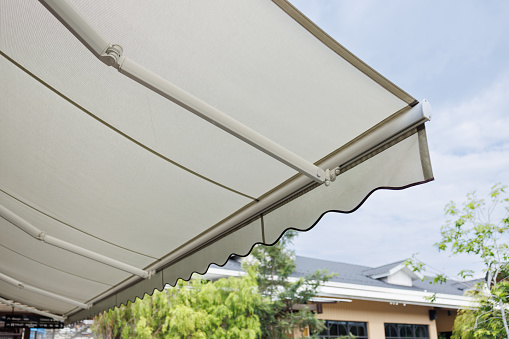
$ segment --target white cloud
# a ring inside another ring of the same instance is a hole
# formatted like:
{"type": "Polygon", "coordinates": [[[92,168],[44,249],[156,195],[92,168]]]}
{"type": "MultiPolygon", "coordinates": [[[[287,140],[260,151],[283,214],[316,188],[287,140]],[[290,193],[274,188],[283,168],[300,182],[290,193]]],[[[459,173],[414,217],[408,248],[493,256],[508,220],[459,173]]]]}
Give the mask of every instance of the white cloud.
{"type": "Polygon", "coordinates": [[[311,232],[301,234],[296,241],[297,254],[370,266],[376,266],[403,259],[419,251],[421,260],[453,276],[462,268],[474,267],[480,270],[481,266],[476,258],[465,256],[449,258],[447,254],[439,253],[432,245],[440,239],[439,229],[444,222],[444,206],[451,200],[461,202],[467,193],[476,190],[483,196],[495,182],[509,183],[509,66],[507,59],[509,49],[504,32],[509,29],[509,2],[494,1],[488,4],[471,1],[453,2],[433,1],[344,1],[338,2],[297,0],[295,5],[326,31],[365,61],[411,94],[420,94],[429,99],[434,110],[433,119],[427,126],[432,163],[436,181],[402,191],[376,191],[357,212],[349,215],[328,214],[311,232]]]}
{"type": "Polygon", "coordinates": [[[509,134],[506,130],[509,125],[509,105],[506,100],[509,96],[509,78],[504,78],[470,100],[453,105],[446,105],[435,110],[435,115],[428,126],[432,162],[436,181],[402,191],[376,191],[357,212],[347,215],[329,214],[310,232],[300,235],[296,242],[297,254],[370,266],[377,266],[409,257],[414,253],[420,253],[419,257],[430,265],[454,277],[461,269],[474,267],[477,271],[477,276],[481,276],[482,264],[477,258],[470,256],[449,257],[446,253],[439,253],[432,245],[440,240],[440,227],[445,223],[444,208],[449,201],[462,202],[466,193],[477,190],[480,196],[484,196],[495,182],[509,183],[509,134]]]}
{"type": "Polygon", "coordinates": [[[503,152],[507,149],[509,142],[508,128],[509,124],[509,90],[509,75],[505,74],[490,87],[467,101],[455,105],[447,104],[436,109],[430,129],[430,145],[441,153],[454,154],[466,154],[482,152],[491,152],[498,151],[503,152]]]}

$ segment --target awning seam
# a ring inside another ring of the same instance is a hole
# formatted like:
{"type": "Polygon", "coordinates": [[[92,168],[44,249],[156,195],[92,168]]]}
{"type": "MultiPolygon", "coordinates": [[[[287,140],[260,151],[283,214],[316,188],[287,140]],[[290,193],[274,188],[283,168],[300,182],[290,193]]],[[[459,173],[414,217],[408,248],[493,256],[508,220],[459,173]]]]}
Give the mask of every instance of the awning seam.
{"type": "Polygon", "coordinates": [[[133,143],[165,161],[187,172],[224,189],[252,200],[256,201],[256,198],[253,197],[222,184],[196,172],[174,161],[153,149],[138,141],[107,122],[91,112],[68,97],[24,67],[6,54],[0,50],[0,54],[6,59],[28,75],[65,100],[100,123],[133,143]]]}
{"type": "Polygon", "coordinates": [[[101,284],[107,286],[113,286],[113,285],[98,281],[94,280],[74,274],[57,268],[29,257],[18,252],[4,245],[0,244],[0,246],[27,259],[31,260],[37,263],[56,270],[63,273],[68,274],[72,276],[92,282],[101,284]]]}
{"type": "Polygon", "coordinates": [[[72,225],[50,215],[44,212],[29,204],[0,188],[0,191],[13,199],[41,214],[66,226],[71,228],[86,235],[103,242],[116,247],[148,258],[157,260],[158,258],[133,250],[124,247],[106,240],[99,237],[86,232],[72,225]]]}
{"type": "Polygon", "coordinates": [[[151,272],[143,270],[135,266],[115,259],[64,240],[58,238],[48,234],[4,206],[0,205],[0,216],[21,230],[25,232],[31,237],[48,245],[54,246],[59,248],[99,262],[138,276],[145,278],[149,278],[152,274],[151,272]]]}
{"type": "Polygon", "coordinates": [[[65,320],[65,318],[52,313],[43,311],[37,308],[22,304],[17,302],[17,301],[0,298],[0,303],[15,308],[34,313],[53,318],[54,320],[63,321],[65,320]]]}
{"type": "Polygon", "coordinates": [[[88,309],[89,305],[85,304],[82,302],[72,297],[65,296],[60,293],[54,292],[50,290],[42,288],[24,281],[19,280],[14,277],[8,275],[0,272],[0,280],[8,284],[24,291],[34,293],[38,295],[48,297],[68,304],[73,305],[82,309],[88,309]]]}
{"type": "MultiPolygon", "coordinates": [[[[4,294],[1,296],[5,299],[8,294],[10,296],[6,298],[14,298],[10,300],[14,300],[12,301],[16,300],[16,302],[22,303],[28,306],[34,300],[31,300],[27,297],[19,293],[20,289],[16,289],[15,292],[10,292],[10,293],[5,289],[0,288],[0,292],[4,294]]],[[[43,307],[33,306],[29,306],[37,309],[41,309],[43,307]]],[[[56,312],[51,312],[54,313],[56,312]]]]}

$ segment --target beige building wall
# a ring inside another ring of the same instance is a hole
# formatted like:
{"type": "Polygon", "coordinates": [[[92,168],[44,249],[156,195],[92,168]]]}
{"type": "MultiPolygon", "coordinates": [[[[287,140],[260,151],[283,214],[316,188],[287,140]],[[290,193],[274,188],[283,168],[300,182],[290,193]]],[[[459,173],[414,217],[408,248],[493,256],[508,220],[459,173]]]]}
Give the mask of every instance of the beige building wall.
{"type": "Polygon", "coordinates": [[[454,323],[458,310],[454,309],[447,309],[437,308],[437,317],[436,324],[438,332],[448,332],[452,331],[452,330],[454,323]]]}
{"type": "MultiPolygon", "coordinates": [[[[437,332],[437,320],[429,321],[429,311],[434,307],[409,305],[404,306],[403,304],[393,305],[387,302],[381,302],[357,300],[352,300],[352,303],[340,302],[333,304],[323,304],[323,313],[316,315],[320,319],[327,320],[367,322],[368,336],[371,339],[381,339],[385,338],[385,332],[384,323],[391,323],[428,325],[430,339],[438,339],[437,332]]],[[[449,322],[439,322],[443,331],[450,331],[449,322]]],[[[442,312],[437,313],[438,316],[443,316],[442,312]]],[[[447,310],[443,313],[447,316],[447,310]]]]}

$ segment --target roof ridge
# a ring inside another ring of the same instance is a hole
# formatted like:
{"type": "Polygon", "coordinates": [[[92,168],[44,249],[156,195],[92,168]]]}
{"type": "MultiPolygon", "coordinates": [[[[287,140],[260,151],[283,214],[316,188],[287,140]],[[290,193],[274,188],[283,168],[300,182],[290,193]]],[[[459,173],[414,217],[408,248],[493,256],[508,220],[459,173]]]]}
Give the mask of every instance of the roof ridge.
{"type": "Polygon", "coordinates": [[[407,258],[403,260],[397,261],[387,264],[376,267],[370,268],[363,271],[361,272],[364,274],[369,274],[369,272],[376,272],[382,270],[382,269],[392,267],[390,268],[396,267],[400,265],[405,262],[406,262],[407,258]]]}
{"type": "Polygon", "coordinates": [[[399,264],[407,261],[407,259],[402,259],[404,260],[401,260],[390,263],[376,267],[374,268],[379,268],[381,267],[388,266],[396,264],[399,264]]]}
{"type": "Polygon", "coordinates": [[[370,267],[368,266],[363,265],[353,264],[350,263],[337,261],[324,259],[316,258],[305,256],[299,255],[295,255],[296,260],[298,258],[309,259],[318,261],[327,262],[335,264],[341,264],[350,266],[354,266],[362,268],[370,269],[370,267]]]}

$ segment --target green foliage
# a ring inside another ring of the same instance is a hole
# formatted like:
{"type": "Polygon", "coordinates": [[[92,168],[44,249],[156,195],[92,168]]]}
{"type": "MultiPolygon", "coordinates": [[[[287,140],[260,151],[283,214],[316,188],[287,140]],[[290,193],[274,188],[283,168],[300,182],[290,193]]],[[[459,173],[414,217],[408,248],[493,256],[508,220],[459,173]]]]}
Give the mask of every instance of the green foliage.
{"type": "MultiPolygon", "coordinates": [[[[439,251],[451,250],[452,254],[467,254],[474,255],[484,263],[486,280],[478,284],[472,292],[477,302],[477,307],[460,313],[456,319],[453,338],[507,338],[509,331],[507,316],[509,285],[509,252],[507,243],[509,227],[509,198],[506,197],[505,186],[497,184],[492,187],[488,200],[478,198],[475,192],[468,194],[462,206],[458,207],[454,202],[450,202],[445,209],[445,214],[449,218],[441,230],[442,240],[435,244],[439,251]]],[[[416,265],[417,261],[414,256],[407,263],[417,271],[421,271],[425,268],[422,263],[416,265]]],[[[463,279],[473,276],[473,271],[468,269],[460,271],[459,276],[463,279]]],[[[432,279],[432,283],[442,283],[448,280],[442,273],[432,279]]]]}
{"type": "Polygon", "coordinates": [[[292,306],[297,304],[306,305],[312,297],[316,296],[318,287],[324,282],[328,281],[333,275],[329,275],[325,270],[319,270],[312,273],[295,281],[289,281],[289,276],[295,271],[295,252],[288,248],[297,234],[295,231],[287,231],[276,245],[269,246],[257,245],[251,253],[254,260],[244,264],[245,269],[254,269],[258,271],[257,280],[259,291],[267,301],[259,308],[257,313],[262,325],[262,338],[285,338],[296,329],[303,330],[308,327],[311,333],[318,333],[325,328],[323,321],[316,318],[315,314],[308,310],[293,311],[292,306]]]}
{"type": "Polygon", "coordinates": [[[486,338],[495,339],[500,339],[507,338],[504,328],[503,322],[500,316],[500,312],[495,311],[495,314],[491,314],[492,308],[488,310],[482,306],[482,310],[463,310],[459,312],[454,324],[452,339],[482,339],[486,338]]]}
{"type": "Polygon", "coordinates": [[[413,270],[412,271],[421,273],[423,272],[425,268],[425,264],[418,260],[417,257],[418,253],[415,253],[411,256],[413,257],[408,259],[404,262],[406,266],[411,268],[413,270]]]}
{"type": "MultiPolygon", "coordinates": [[[[477,286],[477,293],[475,293],[479,307],[470,311],[473,315],[469,318],[469,312],[457,321],[464,321],[473,318],[472,332],[475,338],[507,338],[509,331],[507,323],[506,310],[508,303],[509,284],[507,280],[507,272],[509,257],[508,245],[503,241],[506,241],[509,228],[508,209],[509,198],[505,198],[505,186],[498,184],[493,186],[488,201],[477,198],[475,192],[467,195],[467,200],[460,209],[453,201],[446,206],[446,215],[452,217],[441,229],[442,240],[435,245],[440,250],[450,249],[453,254],[465,253],[475,255],[485,263],[486,277],[485,281],[477,286]]],[[[466,278],[474,273],[470,270],[464,270],[459,273],[459,277],[466,278]]]]}
{"type": "Polygon", "coordinates": [[[295,271],[295,253],[288,248],[297,233],[287,232],[278,243],[272,246],[256,246],[252,253],[254,260],[250,263],[243,265],[248,275],[238,278],[220,279],[212,283],[195,278],[189,282],[179,281],[176,286],[143,298],[106,312],[96,317],[92,328],[96,337],[105,338],[143,339],[148,338],[260,338],[286,338],[297,329],[303,330],[307,328],[313,333],[317,333],[324,329],[323,321],[317,319],[314,313],[307,309],[295,311],[291,307],[296,304],[305,305],[314,297],[320,284],[332,277],[325,271],[316,271],[305,277],[290,282],[288,278],[295,271]]]}
{"type": "Polygon", "coordinates": [[[465,253],[470,254],[475,254],[483,260],[487,268],[493,265],[498,265],[508,262],[509,256],[507,244],[499,242],[509,229],[508,207],[502,205],[508,205],[509,199],[503,197],[505,194],[505,186],[498,184],[492,187],[489,201],[477,198],[475,191],[467,195],[467,199],[460,210],[454,202],[450,202],[445,208],[446,216],[451,217],[441,229],[442,240],[434,245],[442,252],[449,248],[453,254],[465,253]],[[504,213],[498,216],[495,214],[497,207],[503,207],[504,213]]]}
{"type": "Polygon", "coordinates": [[[261,303],[262,299],[256,288],[256,278],[252,270],[245,277],[239,278],[220,279],[214,282],[208,282],[198,279],[194,279],[189,282],[179,281],[176,287],[168,289],[162,292],[154,291],[153,295],[114,309],[95,317],[93,328],[94,334],[100,338],[134,338],[138,339],[151,338],[237,338],[254,339],[260,335],[260,321],[255,311],[261,303]]]}

